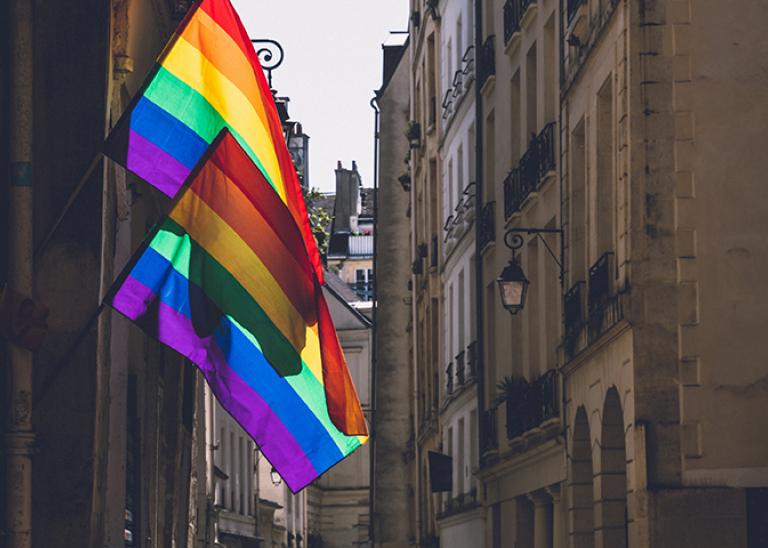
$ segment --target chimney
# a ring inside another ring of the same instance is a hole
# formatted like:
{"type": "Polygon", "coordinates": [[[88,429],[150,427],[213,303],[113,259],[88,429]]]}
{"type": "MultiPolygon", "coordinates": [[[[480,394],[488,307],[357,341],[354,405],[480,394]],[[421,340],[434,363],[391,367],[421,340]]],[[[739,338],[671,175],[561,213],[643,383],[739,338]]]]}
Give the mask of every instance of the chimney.
{"type": "Polygon", "coordinates": [[[360,210],[360,179],[359,175],[356,171],[356,164],[353,163],[353,170],[344,169],[339,161],[336,173],[336,193],[334,207],[334,233],[350,233],[356,226],[356,220],[360,210]]]}

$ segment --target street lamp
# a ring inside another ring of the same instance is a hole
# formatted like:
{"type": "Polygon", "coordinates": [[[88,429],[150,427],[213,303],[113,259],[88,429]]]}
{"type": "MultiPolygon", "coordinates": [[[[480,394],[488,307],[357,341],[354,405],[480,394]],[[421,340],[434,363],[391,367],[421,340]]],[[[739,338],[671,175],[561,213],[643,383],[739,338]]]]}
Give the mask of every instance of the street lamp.
{"type": "Polygon", "coordinates": [[[560,279],[561,287],[564,282],[562,264],[541,234],[559,234],[562,240],[562,229],[511,228],[504,234],[504,242],[507,247],[512,250],[512,259],[497,278],[497,283],[504,308],[514,316],[523,309],[526,301],[527,291],[530,284],[519,262],[517,252],[523,245],[524,241],[520,233],[534,235],[542,240],[545,247],[560,269],[560,279]]]}
{"type": "Polygon", "coordinates": [[[515,315],[524,308],[529,284],[530,283],[518,262],[514,257],[505,268],[497,280],[502,302],[506,310],[515,315]]]}
{"type": "Polygon", "coordinates": [[[272,467],[270,474],[272,483],[276,487],[280,485],[282,481],[282,479],[280,475],[274,467],[272,467]]]}
{"type": "Polygon", "coordinates": [[[513,255],[511,260],[497,279],[497,284],[499,288],[502,303],[506,310],[515,315],[524,308],[527,294],[528,287],[530,283],[520,265],[516,252],[523,246],[523,240],[521,236],[515,235],[508,241],[509,232],[504,237],[505,244],[512,250],[513,255]]]}

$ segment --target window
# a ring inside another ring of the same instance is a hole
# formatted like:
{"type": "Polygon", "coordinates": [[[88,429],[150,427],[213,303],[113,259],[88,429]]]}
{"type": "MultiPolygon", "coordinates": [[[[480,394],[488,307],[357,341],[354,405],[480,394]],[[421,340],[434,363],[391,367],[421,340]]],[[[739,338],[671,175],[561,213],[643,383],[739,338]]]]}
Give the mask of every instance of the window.
{"type": "Polygon", "coordinates": [[[596,241],[597,246],[595,259],[614,249],[613,239],[614,235],[614,179],[613,112],[613,98],[612,79],[610,75],[597,94],[597,186],[595,194],[596,204],[596,219],[594,224],[597,230],[596,241]]]}
{"type": "Polygon", "coordinates": [[[459,495],[463,494],[465,491],[464,487],[465,467],[465,438],[464,440],[465,432],[465,423],[464,418],[460,418],[458,423],[457,440],[457,456],[456,460],[457,468],[456,472],[457,484],[457,491],[459,495]]]}
{"type": "Polygon", "coordinates": [[[586,168],[586,156],[585,123],[582,117],[571,135],[570,166],[570,175],[569,179],[570,187],[569,197],[570,205],[570,217],[569,221],[571,238],[570,245],[570,257],[571,285],[586,279],[586,194],[585,182],[586,168]]]}
{"type": "Polygon", "coordinates": [[[526,80],[526,126],[529,140],[538,133],[537,106],[538,97],[537,90],[538,86],[537,77],[537,48],[535,42],[529,50],[526,57],[526,72],[525,76],[526,80]]]}
{"type": "Polygon", "coordinates": [[[374,278],[372,269],[356,269],[355,273],[356,275],[355,282],[352,286],[352,288],[361,301],[373,301],[373,284],[374,278]]]}

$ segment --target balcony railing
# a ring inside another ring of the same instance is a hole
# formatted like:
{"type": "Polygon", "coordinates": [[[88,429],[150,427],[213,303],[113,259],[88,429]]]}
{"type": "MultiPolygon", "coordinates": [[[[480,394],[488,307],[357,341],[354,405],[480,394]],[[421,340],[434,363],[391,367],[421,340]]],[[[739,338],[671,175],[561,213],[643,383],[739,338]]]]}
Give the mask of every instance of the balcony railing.
{"type": "Polygon", "coordinates": [[[477,377],[478,370],[480,365],[479,363],[478,348],[478,341],[473,341],[468,345],[467,350],[467,373],[469,379],[473,379],[477,377]]]}
{"type": "Polygon", "coordinates": [[[504,6],[504,26],[505,44],[507,44],[514,35],[521,30],[521,22],[526,12],[531,5],[536,3],[536,0],[507,0],[504,6]]]}
{"type": "Polygon", "coordinates": [[[507,433],[508,439],[514,439],[550,420],[559,416],[559,394],[557,380],[557,371],[551,370],[529,384],[525,379],[517,378],[508,386],[506,395],[507,433]]]}
{"type": "Polygon", "coordinates": [[[446,376],[446,395],[452,395],[454,391],[454,377],[453,364],[451,362],[446,368],[445,374],[446,376]]]}
{"type": "Polygon", "coordinates": [[[555,136],[555,121],[546,125],[540,133],[532,138],[529,148],[522,156],[517,166],[510,171],[504,182],[504,200],[505,218],[508,218],[516,212],[520,210],[527,197],[538,190],[541,183],[548,174],[556,168],[555,136]]]}
{"type": "Polygon", "coordinates": [[[481,88],[491,76],[495,75],[495,35],[489,35],[481,47],[478,57],[478,65],[477,72],[478,84],[481,88]]]}
{"type": "Polygon", "coordinates": [[[454,515],[458,514],[466,510],[472,509],[478,507],[477,492],[477,488],[472,488],[468,493],[461,493],[457,496],[449,499],[445,501],[443,511],[438,514],[438,519],[442,519],[454,515]]]}
{"type": "Polygon", "coordinates": [[[457,383],[461,386],[465,385],[466,380],[465,357],[465,352],[461,351],[455,358],[456,362],[456,377],[457,383]]]}
{"type": "Polygon", "coordinates": [[[488,202],[483,208],[478,226],[480,248],[481,252],[487,245],[495,240],[495,201],[488,202]]]}
{"type": "Polygon", "coordinates": [[[509,43],[510,40],[514,34],[520,31],[520,20],[522,16],[520,12],[520,0],[506,0],[503,10],[504,26],[504,32],[505,44],[509,43]]]}
{"type": "Polygon", "coordinates": [[[374,286],[373,281],[361,281],[350,284],[350,288],[354,291],[361,301],[373,301],[373,290],[374,286]]]}
{"type": "Polygon", "coordinates": [[[469,89],[469,87],[474,79],[475,71],[475,63],[474,46],[470,45],[465,52],[462,58],[463,66],[463,70],[465,77],[464,81],[465,89],[469,89]]]}
{"type": "Polygon", "coordinates": [[[494,451],[498,449],[497,426],[497,408],[493,407],[484,411],[482,416],[481,441],[481,453],[484,454],[494,451]]]}
{"type": "Polygon", "coordinates": [[[615,277],[615,256],[613,252],[605,252],[589,270],[588,283],[587,309],[588,313],[588,334],[590,343],[596,340],[611,327],[623,319],[622,293],[616,290],[614,281],[615,277]]]}
{"type": "Polygon", "coordinates": [[[611,268],[613,261],[614,252],[608,252],[603,254],[589,270],[589,280],[588,303],[590,316],[601,308],[609,298],[612,292],[613,269],[611,268]]]}
{"type": "MultiPolygon", "coordinates": [[[[459,104],[464,95],[468,90],[474,78],[475,63],[474,46],[469,46],[463,55],[461,65],[454,73],[451,81],[449,82],[450,88],[446,91],[441,104],[442,110],[442,119],[446,122],[449,122],[455,114],[459,104]]],[[[446,123],[444,127],[448,127],[446,123]]]]}
{"type": "Polygon", "coordinates": [[[584,315],[584,301],[585,283],[579,280],[572,288],[568,290],[564,297],[564,309],[565,333],[566,337],[571,336],[578,332],[582,327],[584,315]]]}
{"type": "Polygon", "coordinates": [[[586,0],[567,0],[567,12],[568,22],[572,21],[579,8],[584,2],[586,0]]]}

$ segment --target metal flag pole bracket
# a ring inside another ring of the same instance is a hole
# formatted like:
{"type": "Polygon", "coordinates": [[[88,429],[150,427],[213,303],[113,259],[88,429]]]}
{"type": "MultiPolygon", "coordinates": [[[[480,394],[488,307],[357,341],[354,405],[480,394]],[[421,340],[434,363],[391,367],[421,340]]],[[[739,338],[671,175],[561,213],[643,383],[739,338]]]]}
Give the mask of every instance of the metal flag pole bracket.
{"type": "Polygon", "coordinates": [[[284,59],[284,50],[280,43],[275,40],[263,38],[255,38],[250,40],[255,45],[256,52],[263,69],[267,74],[267,80],[270,88],[272,88],[272,72],[282,64],[284,59]]]}
{"type": "Polygon", "coordinates": [[[37,246],[34,251],[34,258],[38,259],[49,243],[73,205],[78,197],[98,166],[102,156],[101,149],[94,157],[83,175],[71,193],[67,201],[53,224],[44,237],[37,246]]]}

